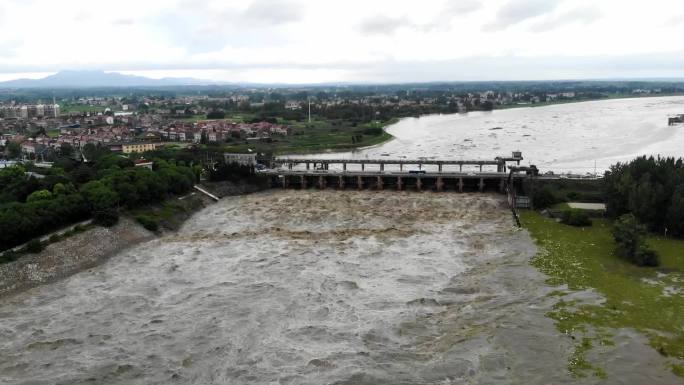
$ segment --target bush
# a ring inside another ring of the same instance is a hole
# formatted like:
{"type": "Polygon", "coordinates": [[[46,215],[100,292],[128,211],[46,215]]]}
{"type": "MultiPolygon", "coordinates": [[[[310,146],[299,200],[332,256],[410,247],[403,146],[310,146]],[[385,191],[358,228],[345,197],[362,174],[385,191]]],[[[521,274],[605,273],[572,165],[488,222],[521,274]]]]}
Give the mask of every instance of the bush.
{"type": "Polygon", "coordinates": [[[644,245],[641,245],[637,251],[634,256],[634,261],[637,265],[642,266],[650,266],[654,267],[659,265],[659,261],[657,253],[654,250],[650,249],[644,245]]]}
{"type": "Polygon", "coordinates": [[[32,239],[34,240],[29,241],[25,247],[24,250],[25,252],[34,254],[40,252],[44,249],[44,245],[37,239],[32,239]]]}
{"type": "Polygon", "coordinates": [[[569,209],[571,210],[566,210],[562,212],[561,218],[561,222],[568,225],[579,227],[591,226],[592,223],[587,213],[581,210],[573,209],[569,209]]]}
{"type": "Polygon", "coordinates": [[[580,194],[578,192],[574,191],[571,191],[567,193],[566,196],[569,201],[574,201],[579,199],[580,198],[580,194]]]}
{"type": "Polygon", "coordinates": [[[644,226],[640,225],[633,214],[625,214],[616,220],[612,232],[615,241],[617,245],[616,251],[617,255],[639,266],[657,266],[659,263],[657,254],[652,250],[647,247],[643,238],[646,233],[644,226]]]}
{"type": "Polygon", "coordinates": [[[213,120],[214,119],[224,119],[226,115],[225,112],[216,110],[212,110],[214,111],[210,111],[207,115],[207,119],[213,120]]]}
{"type": "Polygon", "coordinates": [[[382,134],[383,133],[383,129],[378,127],[375,127],[371,128],[366,128],[362,130],[362,133],[366,135],[377,136],[382,134]]]}
{"type": "Polygon", "coordinates": [[[150,231],[155,232],[159,229],[159,225],[157,220],[154,218],[148,215],[141,214],[141,215],[136,216],[136,220],[146,229],[150,231]]]}
{"type": "Polygon", "coordinates": [[[18,254],[12,250],[7,250],[4,254],[0,255],[0,263],[7,263],[15,261],[19,258],[18,254]]]}
{"type": "Polygon", "coordinates": [[[106,209],[100,210],[95,212],[93,218],[93,223],[106,227],[111,227],[115,225],[118,221],[119,217],[118,212],[114,209],[106,209]]]}
{"type": "Polygon", "coordinates": [[[539,209],[543,209],[548,207],[558,202],[557,200],[551,191],[547,186],[542,189],[536,190],[533,195],[532,199],[534,208],[539,209]]]}

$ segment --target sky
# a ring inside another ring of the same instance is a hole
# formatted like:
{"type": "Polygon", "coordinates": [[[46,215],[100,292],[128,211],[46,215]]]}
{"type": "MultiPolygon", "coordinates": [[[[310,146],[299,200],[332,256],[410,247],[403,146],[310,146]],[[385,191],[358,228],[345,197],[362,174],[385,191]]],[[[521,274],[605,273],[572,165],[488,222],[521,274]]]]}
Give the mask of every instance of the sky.
{"type": "Polygon", "coordinates": [[[684,0],[676,0],[286,0],[60,0],[0,0],[0,80],[43,77],[61,70],[84,69],[114,71],[151,77],[189,77],[220,81],[270,83],[319,83],[323,82],[384,83],[437,81],[656,78],[684,78],[684,0]]]}

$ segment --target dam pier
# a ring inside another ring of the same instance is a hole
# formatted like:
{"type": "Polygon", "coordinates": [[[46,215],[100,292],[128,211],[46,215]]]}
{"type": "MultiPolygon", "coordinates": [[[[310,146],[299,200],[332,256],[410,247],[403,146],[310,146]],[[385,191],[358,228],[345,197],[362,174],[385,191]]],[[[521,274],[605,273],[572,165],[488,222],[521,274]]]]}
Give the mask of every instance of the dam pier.
{"type": "Polygon", "coordinates": [[[492,160],[451,160],[420,158],[414,159],[315,159],[283,157],[274,159],[272,163],[273,168],[260,171],[260,174],[269,176],[272,187],[307,189],[312,188],[324,189],[329,188],[342,189],[403,190],[443,192],[447,191],[460,192],[478,192],[493,191],[505,193],[518,181],[538,174],[535,167],[519,167],[523,158],[521,152],[513,152],[511,157],[497,157],[492,160]]]}

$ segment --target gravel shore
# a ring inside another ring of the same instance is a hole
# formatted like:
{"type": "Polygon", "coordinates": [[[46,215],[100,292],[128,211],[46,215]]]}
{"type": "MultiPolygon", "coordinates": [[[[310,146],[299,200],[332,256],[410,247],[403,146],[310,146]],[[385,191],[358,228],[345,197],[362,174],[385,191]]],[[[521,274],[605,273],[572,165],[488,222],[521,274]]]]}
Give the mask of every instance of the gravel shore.
{"type": "Polygon", "coordinates": [[[111,228],[95,227],[55,243],[48,245],[42,252],[24,257],[16,261],[0,265],[0,296],[6,295],[60,279],[95,266],[112,255],[124,249],[154,237],[154,234],[146,230],[132,219],[122,217],[117,225],[111,228]]]}

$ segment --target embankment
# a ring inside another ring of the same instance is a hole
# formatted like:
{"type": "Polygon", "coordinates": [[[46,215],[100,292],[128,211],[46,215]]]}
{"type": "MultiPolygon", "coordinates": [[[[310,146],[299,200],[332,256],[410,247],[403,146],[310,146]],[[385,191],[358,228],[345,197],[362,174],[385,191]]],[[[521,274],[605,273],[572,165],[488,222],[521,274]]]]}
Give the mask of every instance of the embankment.
{"type": "MultiPolygon", "coordinates": [[[[184,199],[174,199],[161,206],[150,208],[150,212],[160,212],[165,214],[160,222],[162,231],[155,234],[147,230],[131,217],[122,216],[118,224],[110,228],[106,228],[97,226],[48,245],[39,253],[26,255],[15,261],[0,265],[0,297],[59,280],[79,272],[96,266],[120,251],[169,232],[175,232],[193,215],[214,202],[199,194],[192,194],[184,199]],[[164,209],[171,205],[174,209],[167,213],[164,209]]],[[[266,189],[268,184],[256,179],[253,181],[204,183],[202,186],[220,197],[252,193],[266,189]]]]}
{"type": "Polygon", "coordinates": [[[85,231],[49,245],[40,253],[25,256],[16,261],[0,265],[0,296],[23,290],[60,279],[97,265],[110,256],[130,246],[154,237],[154,234],[146,230],[132,219],[126,218],[121,218],[118,224],[110,228],[94,227],[85,231]]]}

